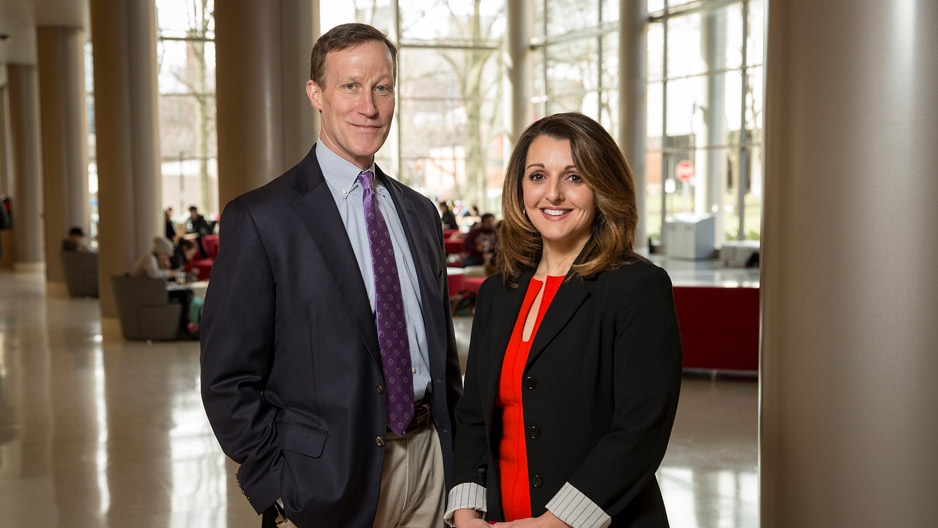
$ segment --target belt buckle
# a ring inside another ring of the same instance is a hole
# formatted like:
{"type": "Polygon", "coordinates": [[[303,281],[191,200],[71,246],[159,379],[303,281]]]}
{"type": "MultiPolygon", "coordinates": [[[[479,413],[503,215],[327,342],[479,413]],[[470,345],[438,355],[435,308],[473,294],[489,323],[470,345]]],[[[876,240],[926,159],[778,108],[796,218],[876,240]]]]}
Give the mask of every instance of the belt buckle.
{"type": "Polygon", "coordinates": [[[430,422],[431,412],[431,407],[429,401],[423,400],[414,407],[414,416],[411,422],[405,430],[405,432],[412,432],[425,426],[430,422]]]}

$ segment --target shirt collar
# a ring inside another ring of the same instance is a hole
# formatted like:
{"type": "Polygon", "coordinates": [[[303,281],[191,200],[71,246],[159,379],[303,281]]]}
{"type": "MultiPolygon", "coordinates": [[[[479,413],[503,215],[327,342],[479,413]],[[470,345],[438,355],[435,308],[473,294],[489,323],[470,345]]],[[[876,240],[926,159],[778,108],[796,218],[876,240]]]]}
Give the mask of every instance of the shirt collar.
{"type": "MultiPolygon", "coordinates": [[[[340,190],[342,195],[347,198],[351,191],[360,186],[357,180],[359,173],[363,170],[342,158],[321,142],[316,143],[316,154],[326,182],[334,188],[340,190]]],[[[379,180],[376,176],[375,181],[377,191],[383,190],[379,180]]],[[[373,161],[368,170],[378,175],[373,161]]]]}

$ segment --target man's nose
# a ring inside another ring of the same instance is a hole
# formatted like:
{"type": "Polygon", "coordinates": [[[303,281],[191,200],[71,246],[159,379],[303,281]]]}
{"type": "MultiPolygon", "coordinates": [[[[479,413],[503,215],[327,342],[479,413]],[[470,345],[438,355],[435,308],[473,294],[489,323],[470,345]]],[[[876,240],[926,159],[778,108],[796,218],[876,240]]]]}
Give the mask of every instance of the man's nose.
{"type": "Polygon", "coordinates": [[[369,90],[367,91],[363,91],[359,98],[358,105],[358,111],[362,114],[371,116],[377,114],[377,106],[375,102],[375,94],[369,90]]]}

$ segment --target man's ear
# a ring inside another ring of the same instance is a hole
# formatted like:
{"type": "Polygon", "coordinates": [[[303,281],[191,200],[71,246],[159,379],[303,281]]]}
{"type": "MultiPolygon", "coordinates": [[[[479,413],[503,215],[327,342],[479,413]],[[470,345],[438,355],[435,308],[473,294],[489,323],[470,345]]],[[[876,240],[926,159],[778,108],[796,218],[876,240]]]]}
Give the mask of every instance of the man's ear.
{"type": "Polygon", "coordinates": [[[322,111],[322,90],[313,80],[309,80],[306,86],[306,90],[308,98],[312,107],[319,111],[322,111]]]}

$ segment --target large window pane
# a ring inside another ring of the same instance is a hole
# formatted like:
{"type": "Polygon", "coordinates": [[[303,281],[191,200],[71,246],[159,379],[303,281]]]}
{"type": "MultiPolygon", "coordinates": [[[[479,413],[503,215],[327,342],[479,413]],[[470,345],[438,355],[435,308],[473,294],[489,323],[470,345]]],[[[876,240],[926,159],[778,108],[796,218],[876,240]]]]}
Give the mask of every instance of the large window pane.
{"type": "Polygon", "coordinates": [[[401,31],[401,42],[414,41],[445,42],[449,45],[475,46],[480,45],[497,46],[504,35],[505,23],[504,0],[481,0],[478,4],[457,0],[411,0],[400,3],[401,31]]]}
{"type": "Polygon", "coordinates": [[[704,10],[681,13],[684,1],[649,2],[649,11],[662,18],[649,26],[649,73],[648,96],[646,215],[648,232],[656,237],[664,218],[681,213],[716,214],[719,230],[716,241],[718,246],[725,240],[758,237],[761,202],[761,146],[763,70],[763,1],[757,0],[748,3],[730,2],[713,11],[704,10]],[[690,169],[681,171],[687,178],[678,178],[678,164],[690,169]],[[667,53],[663,52],[665,26],[667,30],[667,53]],[[663,13],[666,2],[670,12],[663,13]]]}
{"type": "Polygon", "coordinates": [[[216,114],[215,93],[215,62],[213,0],[190,0],[185,2],[157,0],[159,39],[157,43],[160,135],[162,190],[163,206],[172,206],[179,222],[182,218],[188,205],[196,205],[210,216],[218,215],[216,114]]]}
{"type": "Polygon", "coordinates": [[[699,13],[668,19],[667,25],[668,53],[667,75],[672,78],[699,74],[706,71],[707,66],[702,55],[701,40],[701,19],[699,13]]]}
{"type": "Polygon", "coordinates": [[[406,49],[401,55],[401,75],[399,109],[401,136],[408,139],[401,142],[402,178],[409,180],[431,198],[466,201],[486,209],[494,209],[501,184],[503,154],[499,137],[503,132],[500,110],[501,92],[501,77],[494,50],[455,50],[406,49]]]}
{"type": "Polygon", "coordinates": [[[600,21],[599,14],[600,0],[551,0],[546,2],[547,32],[547,37],[562,35],[579,30],[597,26],[600,21]]]}

